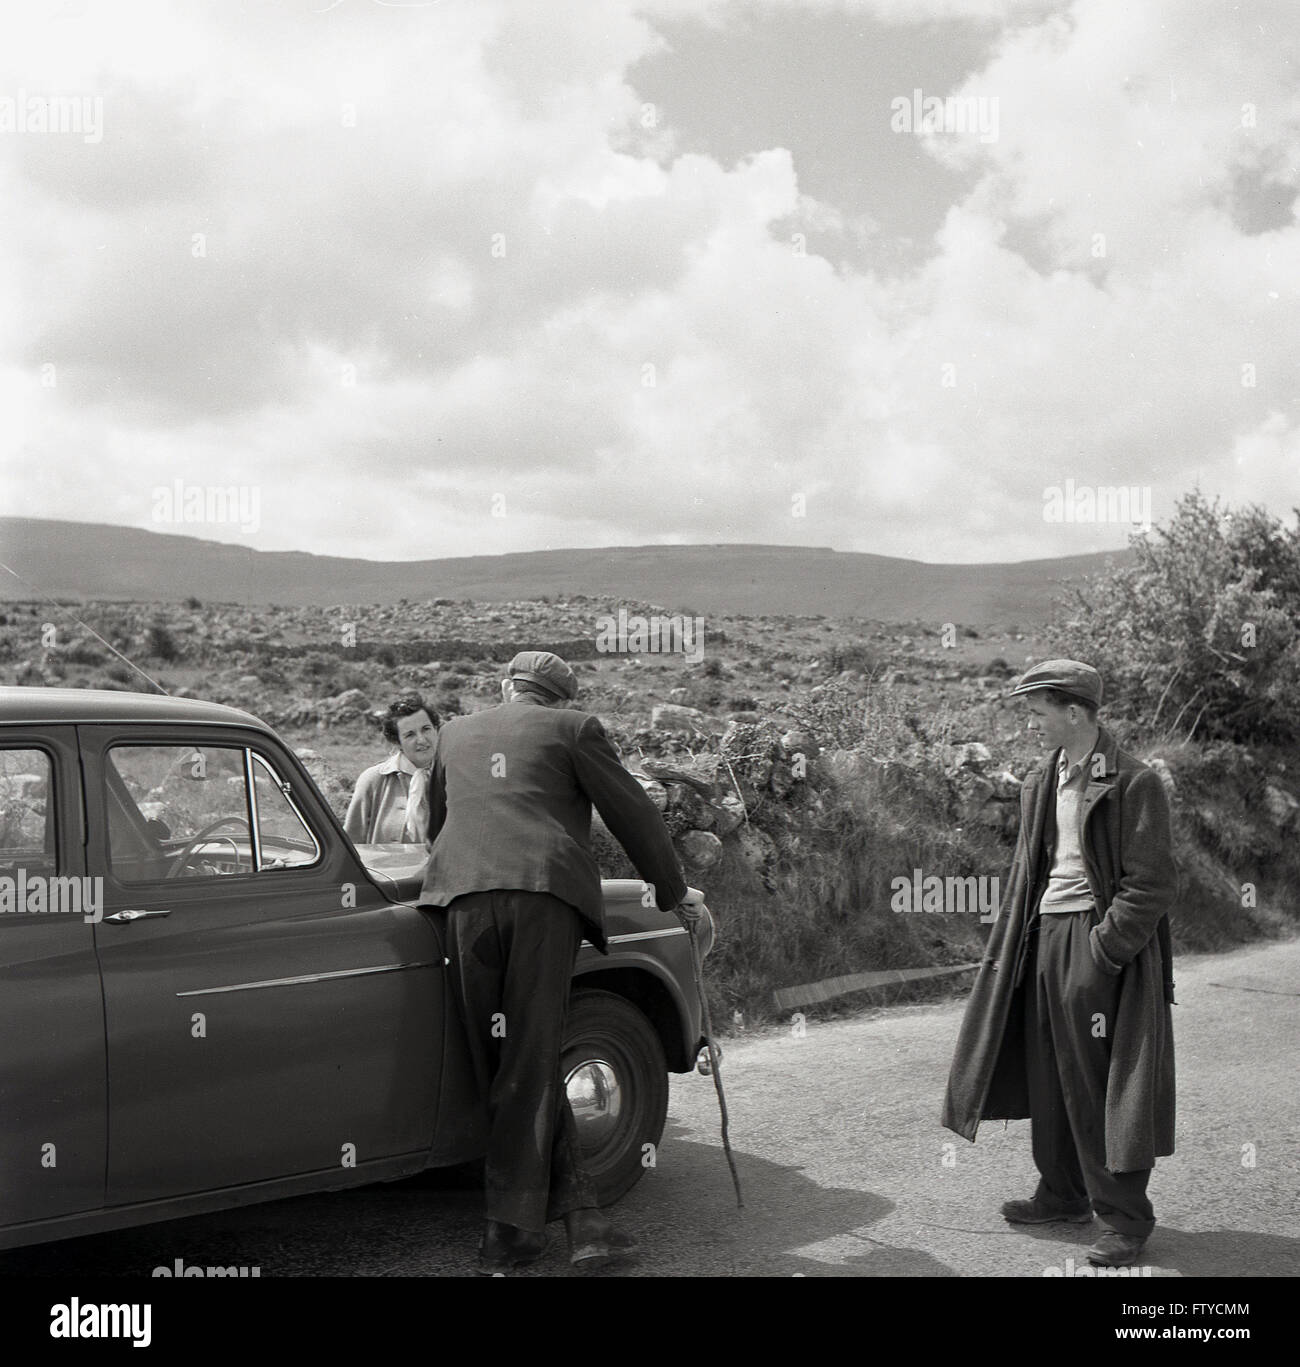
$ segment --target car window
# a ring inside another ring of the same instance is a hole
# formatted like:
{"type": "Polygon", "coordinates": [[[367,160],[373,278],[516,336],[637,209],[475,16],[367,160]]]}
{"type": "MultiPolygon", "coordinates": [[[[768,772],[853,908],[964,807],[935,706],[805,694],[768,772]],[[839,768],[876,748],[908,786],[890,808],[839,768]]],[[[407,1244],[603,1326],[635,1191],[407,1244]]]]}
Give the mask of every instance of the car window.
{"type": "Polygon", "coordinates": [[[181,744],[127,745],[113,746],[106,767],[110,866],[119,881],[132,882],[244,875],[303,867],[318,861],[322,849],[272,764],[248,747],[181,744]]]}
{"type": "Polygon", "coordinates": [[[253,751],[252,762],[260,852],[260,869],[290,868],[315,863],[321,852],[319,843],[293,800],[291,787],[283,781],[267,759],[253,751]]]}
{"type": "Polygon", "coordinates": [[[178,745],[120,745],[110,749],[107,765],[119,782],[110,784],[109,821],[109,861],[115,877],[126,882],[225,875],[252,872],[249,811],[242,747],[178,745]]]}
{"type": "Polygon", "coordinates": [[[0,748],[0,871],[11,876],[21,867],[31,873],[56,874],[55,813],[52,757],[43,750],[31,748],[0,748]]]}

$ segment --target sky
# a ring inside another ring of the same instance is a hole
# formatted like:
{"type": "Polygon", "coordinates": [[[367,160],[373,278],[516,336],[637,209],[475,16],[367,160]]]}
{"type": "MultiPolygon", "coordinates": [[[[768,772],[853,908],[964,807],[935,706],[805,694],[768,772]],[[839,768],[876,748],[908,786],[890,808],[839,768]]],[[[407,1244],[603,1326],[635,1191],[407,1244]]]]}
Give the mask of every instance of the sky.
{"type": "Polygon", "coordinates": [[[55,0],[4,10],[0,31],[0,513],[112,523],[284,550],[401,560],[568,547],[737,542],[822,546],[952,563],[1017,560],[1119,548],[1194,486],[1233,505],[1259,503],[1287,522],[1300,499],[1300,69],[1300,11],[1288,0],[823,0],[224,0],[55,0]]]}

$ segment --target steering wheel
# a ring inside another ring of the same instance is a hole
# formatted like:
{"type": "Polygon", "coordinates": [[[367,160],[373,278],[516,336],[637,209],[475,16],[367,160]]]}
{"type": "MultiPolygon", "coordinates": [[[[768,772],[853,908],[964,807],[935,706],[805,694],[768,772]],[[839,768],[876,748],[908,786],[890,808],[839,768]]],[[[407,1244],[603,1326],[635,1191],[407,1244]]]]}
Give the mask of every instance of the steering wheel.
{"type": "MultiPolygon", "coordinates": [[[[176,861],[173,867],[164,877],[174,878],[180,875],[194,855],[198,848],[222,827],[236,823],[242,826],[247,832],[250,828],[247,819],[239,816],[226,816],[210,823],[196,834],[175,857],[176,861]]],[[[230,842],[235,851],[236,863],[238,863],[238,848],[229,836],[230,842]]]]}

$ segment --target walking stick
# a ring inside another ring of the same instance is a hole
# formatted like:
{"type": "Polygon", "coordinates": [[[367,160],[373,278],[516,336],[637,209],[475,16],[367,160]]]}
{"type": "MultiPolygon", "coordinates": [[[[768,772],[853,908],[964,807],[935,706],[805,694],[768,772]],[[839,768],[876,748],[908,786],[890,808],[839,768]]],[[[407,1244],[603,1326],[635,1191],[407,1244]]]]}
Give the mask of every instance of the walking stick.
{"type": "Polygon", "coordinates": [[[714,1040],[709,1007],[703,981],[702,958],[697,941],[695,921],[684,919],[690,942],[695,983],[702,1010],[702,1019],[710,1061],[710,1068],[718,1101],[721,1120],[721,1135],[724,1152],[729,1166],[739,1208],[743,1209],[744,1205],[738,1173],[730,1145],[728,1113],[720,1070],[720,1060],[714,1040]]]}

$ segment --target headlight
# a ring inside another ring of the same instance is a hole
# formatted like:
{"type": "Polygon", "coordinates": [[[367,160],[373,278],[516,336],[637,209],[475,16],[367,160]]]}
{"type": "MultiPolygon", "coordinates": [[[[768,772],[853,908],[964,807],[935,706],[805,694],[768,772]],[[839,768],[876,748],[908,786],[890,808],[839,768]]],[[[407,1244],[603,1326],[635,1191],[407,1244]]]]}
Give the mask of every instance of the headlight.
{"type": "Polygon", "coordinates": [[[715,923],[706,905],[701,910],[701,917],[696,933],[702,957],[707,956],[715,944],[715,923]]]}

